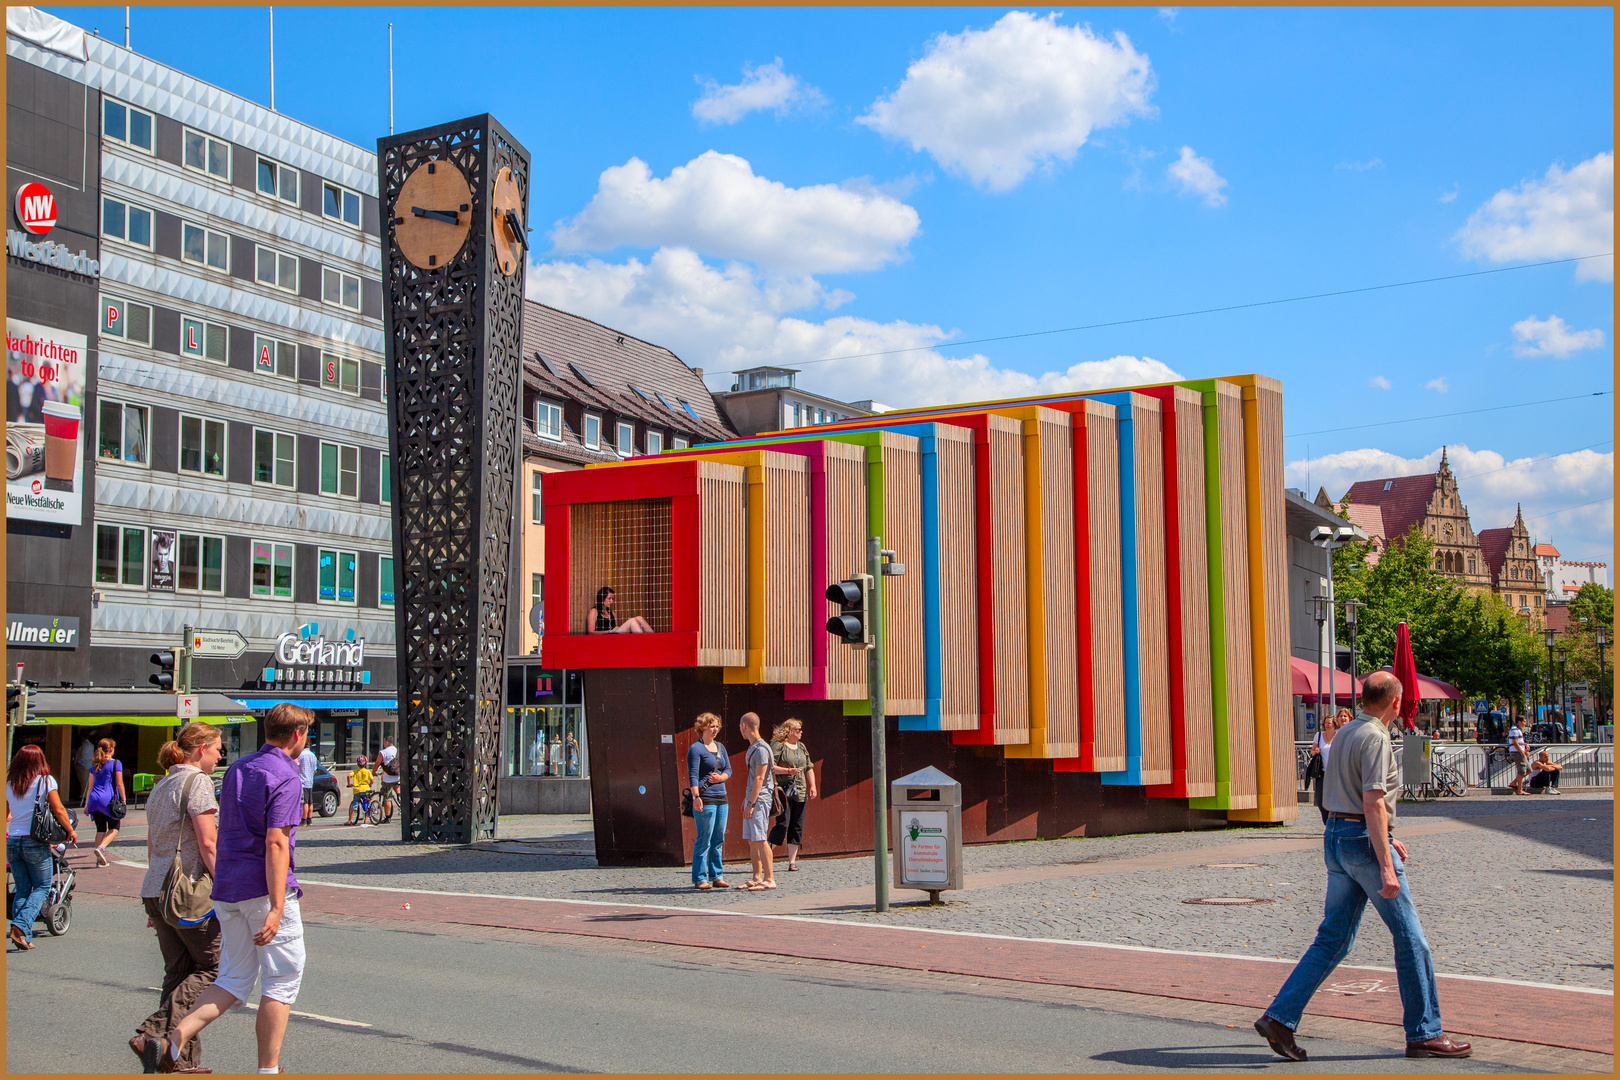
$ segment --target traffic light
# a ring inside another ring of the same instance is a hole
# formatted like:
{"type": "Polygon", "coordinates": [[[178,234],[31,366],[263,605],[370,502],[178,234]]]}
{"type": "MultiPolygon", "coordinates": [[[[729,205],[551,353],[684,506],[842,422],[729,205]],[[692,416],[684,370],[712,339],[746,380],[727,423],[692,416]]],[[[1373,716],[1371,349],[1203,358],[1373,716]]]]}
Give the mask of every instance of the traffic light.
{"type": "Polygon", "coordinates": [[[149,675],[149,682],[167,692],[174,693],[182,692],[176,677],[180,671],[181,649],[169,649],[151,654],[149,661],[159,669],[149,675]]]}
{"type": "Polygon", "coordinates": [[[870,575],[858,574],[849,579],[829,585],[825,594],[828,600],[840,605],[841,613],[828,619],[825,629],[844,643],[859,648],[870,648],[873,642],[869,602],[873,581],[870,575]]]}
{"type": "Polygon", "coordinates": [[[23,710],[22,723],[27,724],[39,724],[44,722],[37,714],[37,701],[35,697],[33,687],[38,684],[29,682],[24,684],[23,701],[23,710]]]}
{"type": "Polygon", "coordinates": [[[6,689],[6,710],[12,724],[18,724],[23,722],[22,709],[23,711],[24,691],[22,685],[15,683],[8,683],[6,689]]]}

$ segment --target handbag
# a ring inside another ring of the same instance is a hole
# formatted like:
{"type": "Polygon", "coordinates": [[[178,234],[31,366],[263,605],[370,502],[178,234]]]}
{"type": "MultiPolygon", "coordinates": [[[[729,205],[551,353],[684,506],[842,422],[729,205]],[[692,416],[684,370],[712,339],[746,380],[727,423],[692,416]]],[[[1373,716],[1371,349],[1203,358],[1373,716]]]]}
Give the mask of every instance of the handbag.
{"type": "Polygon", "coordinates": [[[1305,774],[1307,781],[1312,781],[1325,777],[1325,767],[1321,753],[1312,755],[1305,774]]]}
{"type": "Polygon", "coordinates": [[[690,789],[684,789],[681,794],[681,814],[685,817],[694,817],[694,811],[693,798],[690,789]]]}
{"type": "Polygon", "coordinates": [[[45,777],[36,778],[36,800],[30,825],[30,837],[38,842],[49,846],[67,841],[67,832],[55,817],[44,797],[46,792],[45,777]]]}
{"type": "Polygon", "coordinates": [[[127,807],[124,799],[115,786],[110,798],[105,812],[108,817],[120,820],[127,816],[127,807]]]}
{"type": "Polygon", "coordinates": [[[180,798],[181,828],[178,832],[172,864],[165,877],[159,893],[160,910],[166,923],[178,929],[192,928],[202,924],[214,915],[211,893],[214,878],[205,868],[195,880],[185,873],[181,856],[181,844],[185,824],[188,819],[189,793],[194,782],[201,778],[200,770],[185,781],[180,798]]]}

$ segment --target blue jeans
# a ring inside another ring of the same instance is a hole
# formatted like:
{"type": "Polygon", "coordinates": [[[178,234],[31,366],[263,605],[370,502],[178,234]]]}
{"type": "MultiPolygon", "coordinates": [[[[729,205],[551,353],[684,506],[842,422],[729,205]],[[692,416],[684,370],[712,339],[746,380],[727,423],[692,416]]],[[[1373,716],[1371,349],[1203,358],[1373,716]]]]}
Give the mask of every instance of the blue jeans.
{"type": "Polygon", "coordinates": [[[1325,824],[1324,855],[1328,876],[1324,917],[1314,941],[1286,981],[1265,1013],[1295,1031],[1306,1005],[1318,987],[1351,950],[1366,905],[1369,899],[1392,933],[1399,991],[1403,1006],[1403,1024],[1408,1042],[1421,1042],[1443,1034],[1432,957],[1411,898],[1401,858],[1391,847],[1390,852],[1401,891],[1391,900],[1379,896],[1380,870],[1364,822],[1332,818],[1325,824]]]}
{"type": "Polygon", "coordinates": [[[34,923],[48,897],[54,873],[54,863],[49,847],[29,837],[7,837],[7,857],[14,879],[16,894],[12,924],[21,930],[26,941],[32,942],[34,923]]]}
{"type": "Polygon", "coordinates": [[[696,833],[692,856],[692,879],[694,884],[721,879],[723,875],[722,849],[728,817],[728,804],[724,802],[714,802],[705,801],[703,809],[694,811],[694,821],[696,833]]]}

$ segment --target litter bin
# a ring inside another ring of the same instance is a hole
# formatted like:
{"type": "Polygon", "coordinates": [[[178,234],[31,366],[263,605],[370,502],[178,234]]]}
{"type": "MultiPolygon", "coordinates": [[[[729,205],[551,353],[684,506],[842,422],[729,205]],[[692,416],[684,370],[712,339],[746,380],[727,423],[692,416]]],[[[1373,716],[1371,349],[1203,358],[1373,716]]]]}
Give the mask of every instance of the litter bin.
{"type": "Polygon", "coordinates": [[[890,834],[893,839],[893,887],[928,891],[931,900],[937,902],[942,891],[962,889],[961,848],[961,785],[932,766],[891,782],[890,834]]]}
{"type": "Polygon", "coordinates": [[[1402,786],[1412,790],[1415,797],[1424,787],[1432,785],[1431,738],[1417,731],[1409,731],[1404,734],[1402,749],[1402,786]]]}

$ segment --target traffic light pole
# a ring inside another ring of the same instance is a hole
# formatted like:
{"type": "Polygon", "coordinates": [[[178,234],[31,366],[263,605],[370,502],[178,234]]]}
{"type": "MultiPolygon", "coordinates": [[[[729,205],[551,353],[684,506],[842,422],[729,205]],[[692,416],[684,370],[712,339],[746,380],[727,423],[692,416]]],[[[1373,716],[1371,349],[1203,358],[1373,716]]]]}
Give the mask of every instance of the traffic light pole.
{"type": "Polygon", "coordinates": [[[885,632],[883,613],[883,561],[880,538],[870,537],[867,543],[867,572],[871,579],[869,617],[871,643],[868,653],[868,675],[870,700],[873,780],[873,821],[875,910],[881,914],[889,909],[886,754],[885,725],[886,691],[882,649],[885,632]]]}

